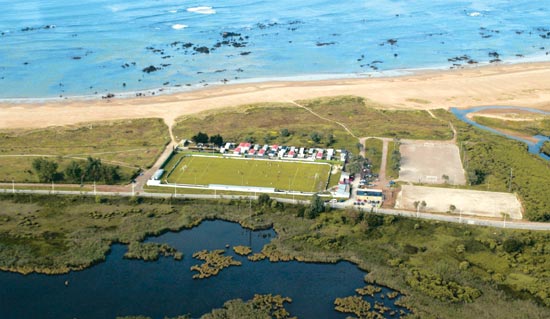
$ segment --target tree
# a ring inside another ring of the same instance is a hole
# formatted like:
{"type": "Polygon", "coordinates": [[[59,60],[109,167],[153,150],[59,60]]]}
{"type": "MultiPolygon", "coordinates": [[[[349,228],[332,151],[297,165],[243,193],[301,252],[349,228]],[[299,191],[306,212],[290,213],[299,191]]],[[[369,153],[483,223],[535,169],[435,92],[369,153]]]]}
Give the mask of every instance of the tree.
{"type": "Polygon", "coordinates": [[[523,245],[522,244],[520,241],[514,238],[507,238],[503,243],[503,248],[507,253],[511,253],[516,252],[521,250],[523,245]]]}
{"type": "Polygon", "coordinates": [[[102,174],[102,164],[100,159],[96,158],[88,157],[85,166],[85,179],[89,181],[97,181],[101,180],[102,174]]]}
{"type": "Polygon", "coordinates": [[[336,140],[335,139],[333,134],[329,134],[327,135],[326,146],[329,147],[334,144],[336,140]]]}
{"type": "Polygon", "coordinates": [[[420,204],[420,208],[423,209],[425,209],[427,207],[427,203],[423,200],[420,204]]]}
{"type": "Polygon", "coordinates": [[[249,143],[255,143],[256,141],[255,137],[251,135],[248,135],[244,140],[249,143]]]}
{"type": "Polygon", "coordinates": [[[322,199],[316,194],[314,194],[312,198],[310,207],[309,208],[306,212],[308,218],[313,219],[320,215],[320,213],[324,212],[325,210],[324,203],[322,199]]]}
{"type": "Polygon", "coordinates": [[[209,139],[208,135],[205,133],[199,131],[198,133],[191,138],[192,140],[195,144],[203,143],[208,143],[209,139]]]}
{"type": "Polygon", "coordinates": [[[290,131],[286,128],[284,128],[280,130],[280,134],[282,137],[286,137],[290,136],[290,131]]]}
{"type": "Polygon", "coordinates": [[[449,206],[450,213],[451,212],[452,213],[456,210],[456,206],[452,204],[449,206]]]}
{"type": "Polygon", "coordinates": [[[64,172],[65,177],[67,178],[69,182],[76,183],[81,183],[83,176],[83,170],[81,166],[78,162],[74,161],[72,161],[67,167],[64,172]]]}
{"type": "Polygon", "coordinates": [[[322,138],[321,134],[320,134],[317,132],[312,132],[310,135],[311,140],[315,143],[320,143],[320,142],[322,138]]]}
{"type": "Polygon", "coordinates": [[[261,206],[265,206],[269,205],[270,201],[271,200],[269,195],[267,194],[260,194],[258,197],[258,204],[261,206]]]}
{"type": "Polygon", "coordinates": [[[444,174],[443,173],[442,178],[445,182],[446,184],[449,183],[450,178],[449,177],[448,175],[444,174]]]}
{"type": "Polygon", "coordinates": [[[102,168],[102,172],[103,180],[104,180],[106,184],[114,184],[119,181],[121,177],[119,171],[119,166],[103,166],[102,168]]]}
{"type": "Polygon", "coordinates": [[[401,159],[401,155],[399,149],[395,149],[392,151],[391,158],[391,167],[395,172],[399,172],[400,171],[401,159]]]}
{"type": "Polygon", "coordinates": [[[57,172],[58,164],[54,161],[50,161],[44,158],[38,158],[32,161],[32,166],[37,174],[40,182],[49,182],[56,181],[62,179],[62,174],[57,172]]]}
{"type": "Polygon", "coordinates": [[[215,145],[218,146],[222,146],[224,143],[223,137],[219,134],[214,135],[210,136],[210,143],[215,145]]]}

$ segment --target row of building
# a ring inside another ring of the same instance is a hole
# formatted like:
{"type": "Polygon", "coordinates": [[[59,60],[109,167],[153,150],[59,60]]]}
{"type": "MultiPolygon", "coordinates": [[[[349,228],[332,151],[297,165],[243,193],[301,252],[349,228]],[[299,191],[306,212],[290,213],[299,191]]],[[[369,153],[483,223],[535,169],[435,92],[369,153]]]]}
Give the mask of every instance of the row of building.
{"type": "Polygon", "coordinates": [[[219,149],[220,153],[227,155],[254,157],[263,157],[285,159],[320,160],[338,160],[345,162],[347,158],[347,151],[338,149],[337,150],[330,148],[312,148],[288,146],[280,146],[276,144],[272,145],[266,145],[254,144],[246,142],[243,142],[238,144],[232,143],[227,143],[219,149]]]}

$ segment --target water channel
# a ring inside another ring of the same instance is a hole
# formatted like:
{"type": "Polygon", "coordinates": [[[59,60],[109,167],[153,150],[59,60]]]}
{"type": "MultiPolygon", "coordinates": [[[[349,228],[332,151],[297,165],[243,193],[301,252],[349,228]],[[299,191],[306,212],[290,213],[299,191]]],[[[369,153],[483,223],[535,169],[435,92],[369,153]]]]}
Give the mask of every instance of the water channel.
{"type": "Polygon", "coordinates": [[[540,152],[540,150],[545,141],[550,141],[550,136],[536,135],[532,137],[538,142],[529,141],[516,136],[510,135],[500,131],[480,124],[468,118],[468,114],[485,110],[496,109],[518,110],[547,115],[550,115],[550,112],[532,108],[509,106],[482,106],[466,109],[450,108],[451,112],[459,119],[466,123],[484,130],[500,135],[528,144],[528,149],[530,153],[541,156],[544,160],[550,160],[550,156],[540,152]]]}

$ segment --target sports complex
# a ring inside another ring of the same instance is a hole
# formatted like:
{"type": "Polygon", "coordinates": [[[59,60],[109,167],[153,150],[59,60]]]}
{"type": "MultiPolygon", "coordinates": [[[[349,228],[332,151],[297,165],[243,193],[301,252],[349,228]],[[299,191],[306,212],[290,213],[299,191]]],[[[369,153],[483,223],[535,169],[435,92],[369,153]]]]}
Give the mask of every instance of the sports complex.
{"type": "MultiPolygon", "coordinates": [[[[313,193],[325,191],[329,183],[331,176],[332,165],[324,162],[305,162],[268,159],[224,157],[203,155],[177,154],[164,165],[164,173],[160,178],[161,186],[164,184],[179,187],[187,187],[214,188],[222,186],[229,190],[235,190],[264,191],[268,189],[306,193],[313,193]]],[[[339,174],[333,177],[339,180],[339,174]]]]}

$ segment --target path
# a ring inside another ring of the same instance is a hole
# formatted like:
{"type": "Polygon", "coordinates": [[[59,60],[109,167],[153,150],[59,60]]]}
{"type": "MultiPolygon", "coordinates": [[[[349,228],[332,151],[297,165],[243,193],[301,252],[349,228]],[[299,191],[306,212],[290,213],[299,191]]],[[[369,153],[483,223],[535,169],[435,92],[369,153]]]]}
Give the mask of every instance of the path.
{"type": "Polygon", "coordinates": [[[287,101],[297,106],[306,110],[317,117],[323,120],[331,122],[336,124],[340,126],[346,130],[352,137],[359,139],[357,136],[342,123],[328,118],[324,117],[310,109],[302,105],[301,105],[294,101],[287,101]]]}
{"type": "Polygon", "coordinates": [[[147,180],[151,179],[153,175],[164,163],[172,153],[177,146],[177,142],[171,141],[166,147],[153,166],[138,176],[135,180],[135,192],[143,192],[144,187],[146,184],[147,180]]]}

